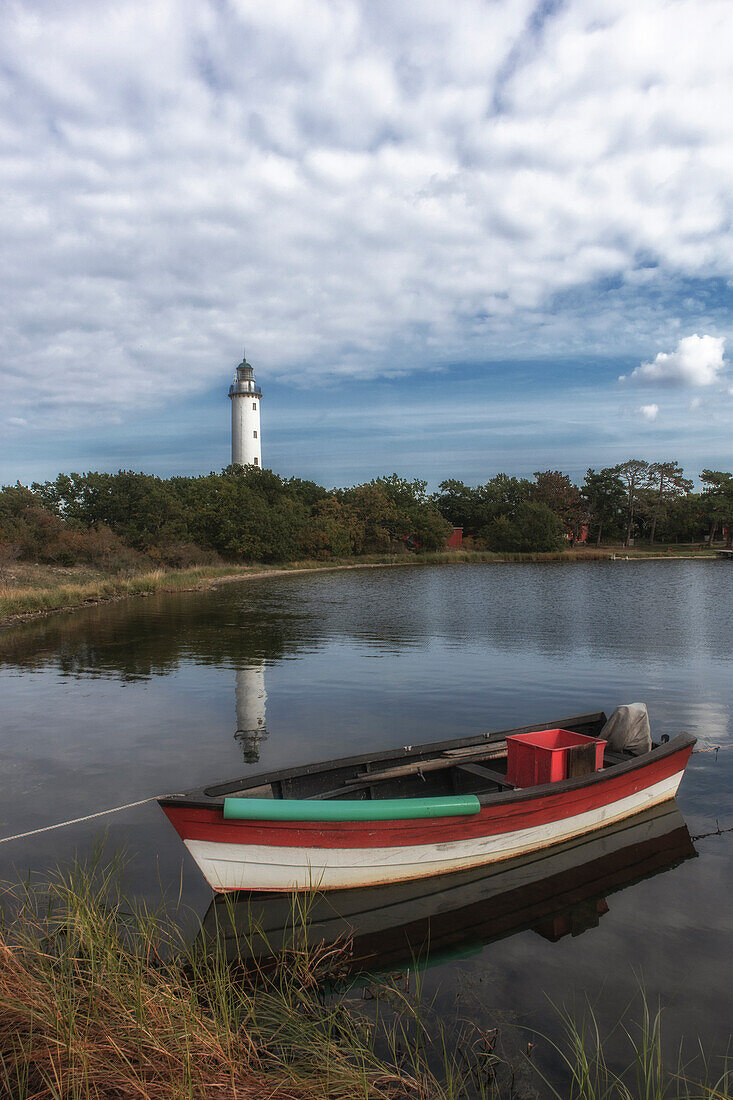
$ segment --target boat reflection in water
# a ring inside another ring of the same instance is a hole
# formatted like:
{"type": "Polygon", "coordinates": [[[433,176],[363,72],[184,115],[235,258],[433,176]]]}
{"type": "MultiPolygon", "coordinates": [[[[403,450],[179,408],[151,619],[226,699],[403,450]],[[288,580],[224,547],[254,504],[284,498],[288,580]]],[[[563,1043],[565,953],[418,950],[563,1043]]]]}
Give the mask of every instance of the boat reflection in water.
{"type": "Polygon", "coordinates": [[[353,974],[431,963],[472,954],[491,942],[530,928],[553,942],[568,934],[577,935],[595,925],[608,909],[607,896],[672,868],[697,854],[676,801],[670,800],[639,815],[582,838],[488,867],[388,886],[315,893],[296,902],[291,894],[250,892],[216,896],[202,922],[202,936],[225,947],[228,962],[264,957],[303,944],[328,944],[351,938],[351,949],[345,963],[353,974]]]}

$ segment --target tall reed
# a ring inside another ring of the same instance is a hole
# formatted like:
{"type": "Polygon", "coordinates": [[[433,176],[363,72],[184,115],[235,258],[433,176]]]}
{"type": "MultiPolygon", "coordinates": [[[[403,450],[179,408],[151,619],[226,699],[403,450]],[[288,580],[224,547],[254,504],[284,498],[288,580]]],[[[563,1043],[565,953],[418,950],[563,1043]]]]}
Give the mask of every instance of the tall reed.
{"type": "Polygon", "coordinates": [[[564,1034],[560,1042],[548,1042],[555,1052],[563,1068],[561,1086],[540,1069],[536,1071],[547,1089],[546,1095],[561,1100],[729,1100],[733,1094],[733,1064],[726,1055],[715,1066],[699,1048],[695,1061],[689,1061],[683,1047],[679,1048],[675,1058],[670,1063],[663,1040],[663,1013],[661,1007],[652,1007],[642,989],[634,1022],[620,1021],[618,1025],[625,1055],[619,1055],[619,1064],[611,1066],[606,1053],[610,1037],[603,1034],[592,1006],[588,1005],[578,1012],[559,1010],[564,1034]]]}

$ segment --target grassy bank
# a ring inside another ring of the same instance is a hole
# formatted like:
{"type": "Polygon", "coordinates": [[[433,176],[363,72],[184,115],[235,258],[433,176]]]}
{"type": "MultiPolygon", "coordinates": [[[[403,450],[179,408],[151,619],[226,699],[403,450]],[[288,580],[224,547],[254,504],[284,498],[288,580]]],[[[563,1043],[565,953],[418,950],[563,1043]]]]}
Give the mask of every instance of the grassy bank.
{"type": "Polygon", "coordinates": [[[411,1074],[377,1057],[370,1043],[370,1032],[342,1006],[326,1006],[318,995],[317,978],[328,962],[318,955],[293,953],[262,981],[230,971],[216,951],[205,953],[186,948],[171,920],[132,908],[115,889],[114,871],[91,877],[78,868],[56,877],[48,888],[21,891],[19,911],[0,946],[0,1094],[14,1100],[191,1100],[208,1097],[226,1100],[320,1100],[328,1098],[389,1100],[430,1094],[411,1074]]]}
{"type": "Polygon", "coordinates": [[[579,1023],[568,1017],[565,1038],[556,1046],[536,1035],[509,1059],[502,1052],[501,1037],[466,1025],[449,1032],[414,998],[392,987],[372,987],[370,1000],[361,1000],[339,980],[350,946],[308,948],[296,930],[290,947],[269,965],[227,965],[216,941],[186,943],[164,908],[157,915],[130,904],[119,892],[117,866],[76,867],[39,888],[26,885],[11,891],[12,917],[0,939],[0,1092],[11,1100],[205,1100],[360,1100],[521,1100],[537,1096],[577,1100],[729,1100],[731,1079],[725,1068],[703,1067],[708,1083],[700,1085],[680,1060],[667,1067],[663,1051],[660,1015],[643,1006],[639,1027],[627,1030],[631,1059],[621,1070],[608,1068],[600,1032],[591,1015],[579,1023]],[[555,1054],[563,1068],[550,1079],[542,1068],[555,1054]]]}
{"type": "Polygon", "coordinates": [[[54,611],[74,609],[90,604],[129,597],[150,595],[157,592],[193,591],[208,588],[218,583],[329,569],[363,568],[392,564],[414,564],[414,557],[375,557],[330,562],[305,561],[276,565],[244,565],[226,564],[177,569],[160,569],[130,573],[107,573],[85,569],[63,568],[39,565],[14,569],[14,576],[5,575],[0,582],[0,622],[54,611]]]}
{"type": "Polygon", "coordinates": [[[656,547],[625,550],[621,547],[589,548],[582,547],[562,552],[530,554],[501,554],[484,551],[452,551],[414,554],[380,555],[332,560],[328,562],[308,560],[275,565],[208,565],[182,569],[159,569],[142,572],[112,572],[86,567],[64,567],[24,563],[16,563],[0,572],[0,623],[39,614],[82,607],[87,604],[161,592],[187,591],[207,588],[215,584],[242,579],[292,574],[297,572],[429,564],[468,564],[480,562],[571,562],[608,561],[612,554],[622,558],[654,560],[665,558],[715,557],[713,552],[688,546],[666,548],[656,547]]]}

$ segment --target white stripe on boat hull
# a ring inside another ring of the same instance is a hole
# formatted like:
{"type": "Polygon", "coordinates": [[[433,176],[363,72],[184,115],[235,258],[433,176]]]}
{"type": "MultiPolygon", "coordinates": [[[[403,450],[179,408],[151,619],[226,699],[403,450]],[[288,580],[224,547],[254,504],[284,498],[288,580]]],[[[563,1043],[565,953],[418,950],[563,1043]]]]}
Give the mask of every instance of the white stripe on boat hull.
{"type": "Polygon", "coordinates": [[[184,842],[214,891],[243,889],[252,890],[322,890],[383,884],[427,877],[465,869],[516,856],[566,840],[623,819],[675,796],[683,774],[682,770],[669,778],[608,805],[551,823],[507,833],[436,844],[374,848],[335,848],[329,849],[264,845],[244,845],[189,839],[184,842]]]}

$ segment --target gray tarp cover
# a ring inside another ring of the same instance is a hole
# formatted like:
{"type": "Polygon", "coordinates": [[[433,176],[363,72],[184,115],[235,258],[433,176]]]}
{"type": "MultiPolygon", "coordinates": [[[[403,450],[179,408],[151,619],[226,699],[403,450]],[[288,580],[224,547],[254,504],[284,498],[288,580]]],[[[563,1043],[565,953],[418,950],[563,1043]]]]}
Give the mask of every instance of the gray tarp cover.
{"type": "Polygon", "coordinates": [[[649,720],[645,703],[633,703],[628,705],[623,705],[616,708],[599,734],[601,738],[607,740],[611,749],[618,752],[626,751],[638,756],[652,749],[649,720]]]}

